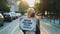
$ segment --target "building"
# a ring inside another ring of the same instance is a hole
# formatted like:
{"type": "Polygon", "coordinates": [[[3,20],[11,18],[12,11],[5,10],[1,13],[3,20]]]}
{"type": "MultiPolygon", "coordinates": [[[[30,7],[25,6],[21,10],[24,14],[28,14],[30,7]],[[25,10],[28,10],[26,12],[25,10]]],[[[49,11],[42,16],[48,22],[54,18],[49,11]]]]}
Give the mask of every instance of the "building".
{"type": "Polygon", "coordinates": [[[19,6],[18,8],[17,1],[15,0],[7,0],[8,2],[9,8],[10,6],[10,11],[12,12],[19,11],[19,6]]]}

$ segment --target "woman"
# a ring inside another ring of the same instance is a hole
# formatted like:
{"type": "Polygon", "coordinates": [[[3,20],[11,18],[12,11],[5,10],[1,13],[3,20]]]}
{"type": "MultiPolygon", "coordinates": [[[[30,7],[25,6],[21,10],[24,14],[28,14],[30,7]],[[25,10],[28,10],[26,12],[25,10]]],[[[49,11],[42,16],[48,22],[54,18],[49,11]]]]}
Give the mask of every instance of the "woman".
{"type": "Polygon", "coordinates": [[[36,18],[34,9],[33,8],[29,8],[27,11],[27,18],[29,18],[36,19],[37,23],[36,22],[37,27],[36,25],[36,31],[33,31],[23,30],[24,34],[40,34],[40,24],[38,19],[36,18]]]}

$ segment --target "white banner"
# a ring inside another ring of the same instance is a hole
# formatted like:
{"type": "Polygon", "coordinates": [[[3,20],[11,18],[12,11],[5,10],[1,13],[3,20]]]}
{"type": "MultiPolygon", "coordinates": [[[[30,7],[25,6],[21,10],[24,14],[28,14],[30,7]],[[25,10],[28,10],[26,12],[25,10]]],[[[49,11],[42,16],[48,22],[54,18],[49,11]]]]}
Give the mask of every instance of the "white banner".
{"type": "Polygon", "coordinates": [[[25,18],[21,20],[20,25],[23,30],[32,30],[36,28],[36,21],[35,21],[31,18],[25,18]]]}

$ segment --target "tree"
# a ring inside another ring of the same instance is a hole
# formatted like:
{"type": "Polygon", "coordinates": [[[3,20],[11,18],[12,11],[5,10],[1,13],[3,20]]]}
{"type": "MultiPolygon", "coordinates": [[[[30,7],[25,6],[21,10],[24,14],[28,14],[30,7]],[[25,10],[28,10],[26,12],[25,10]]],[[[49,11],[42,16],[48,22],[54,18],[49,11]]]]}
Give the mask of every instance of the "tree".
{"type": "Polygon", "coordinates": [[[24,1],[21,1],[19,5],[20,9],[19,9],[22,15],[24,14],[25,10],[27,10],[29,7],[28,3],[24,1]]]}
{"type": "Polygon", "coordinates": [[[1,11],[4,12],[9,12],[10,10],[10,8],[8,6],[7,0],[0,0],[0,13],[1,11]]]}
{"type": "Polygon", "coordinates": [[[24,1],[21,1],[19,5],[19,7],[23,9],[24,10],[28,9],[29,7],[28,3],[24,1]]]}

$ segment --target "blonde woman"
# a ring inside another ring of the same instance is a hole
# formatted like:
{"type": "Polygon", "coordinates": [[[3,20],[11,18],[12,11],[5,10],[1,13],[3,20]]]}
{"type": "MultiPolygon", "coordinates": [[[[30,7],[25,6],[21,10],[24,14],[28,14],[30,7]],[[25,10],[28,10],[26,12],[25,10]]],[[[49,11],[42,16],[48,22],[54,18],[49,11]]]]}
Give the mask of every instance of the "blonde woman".
{"type": "Polygon", "coordinates": [[[27,16],[24,18],[30,18],[34,19],[36,23],[36,28],[32,31],[27,30],[23,30],[24,34],[40,34],[40,24],[38,19],[36,18],[35,11],[33,8],[29,8],[27,11],[27,16]],[[35,19],[36,19],[37,20],[35,20],[35,19]],[[35,30],[36,30],[36,31],[35,32],[35,30]]]}

